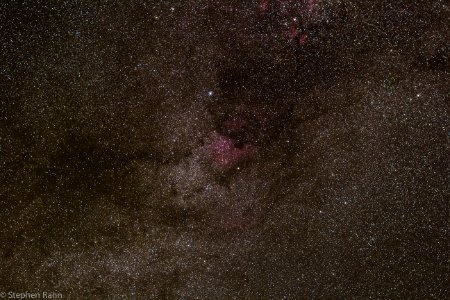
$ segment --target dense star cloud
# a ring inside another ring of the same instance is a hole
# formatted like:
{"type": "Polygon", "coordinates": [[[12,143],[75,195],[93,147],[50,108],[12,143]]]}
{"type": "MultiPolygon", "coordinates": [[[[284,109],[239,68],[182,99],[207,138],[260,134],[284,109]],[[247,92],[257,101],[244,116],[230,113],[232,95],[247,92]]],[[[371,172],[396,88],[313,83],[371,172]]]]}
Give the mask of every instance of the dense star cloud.
{"type": "Polygon", "coordinates": [[[449,279],[449,101],[449,5],[444,1],[276,0],[220,1],[10,1],[0,4],[1,51],[0,70],[0,291],[17,293],[47,291],[61,293],[64,299],[230,299],[381,298],[446,299],[449,279]]]}

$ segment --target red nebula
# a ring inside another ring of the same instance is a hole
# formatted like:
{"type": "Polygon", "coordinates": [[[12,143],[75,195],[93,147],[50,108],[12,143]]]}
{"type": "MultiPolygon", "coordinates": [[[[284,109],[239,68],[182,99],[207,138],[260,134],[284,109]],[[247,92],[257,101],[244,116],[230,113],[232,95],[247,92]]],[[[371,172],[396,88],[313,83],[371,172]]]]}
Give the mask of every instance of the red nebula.
{"type": "Polygon", "coordinates": [[[259,6],[259,8],[260,12],[264,12],[267,11],[269,3],[269,0],[261,0],[259,6]]]}
{"type": "Polygon", "coordinates": [[[230,168],[247,159],[253,155],[256,151],[255,147],[249,144],[245,144],[241,147],[237,147],[234,139],[224,136],[214,131],[210,138],[209,142],[206,146],[206,150],[207,154],[213,161],[218,167],[225,168],[230,168]]]}
{"type": "Polygon", "coordinates": [[[287,28],[283,33],[285,37],[292,41],[294,41],[303,46],[308,43],[308,37],[304,32],[304,28],[310,18],[316,14],[317,0],[260,0],[258,9],[261,14],[265,15],[273,13],[278,13],[288,19],[286,23],[287,28]]]}

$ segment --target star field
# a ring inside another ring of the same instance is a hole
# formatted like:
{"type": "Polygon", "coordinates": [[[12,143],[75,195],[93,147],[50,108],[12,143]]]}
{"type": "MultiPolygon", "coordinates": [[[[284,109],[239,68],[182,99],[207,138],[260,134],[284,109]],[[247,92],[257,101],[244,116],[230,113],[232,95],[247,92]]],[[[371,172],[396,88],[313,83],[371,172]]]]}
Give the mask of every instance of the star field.
{"type": "Polygon", "coordinates": [[[448,299],[449,257],[450,120],[449,115],[449,6],[445,1],[275,0],[229,1],[10,1],[0,4],[0,293],[59,292],[66,299],[244,299],[377,298],[448,299]]]}

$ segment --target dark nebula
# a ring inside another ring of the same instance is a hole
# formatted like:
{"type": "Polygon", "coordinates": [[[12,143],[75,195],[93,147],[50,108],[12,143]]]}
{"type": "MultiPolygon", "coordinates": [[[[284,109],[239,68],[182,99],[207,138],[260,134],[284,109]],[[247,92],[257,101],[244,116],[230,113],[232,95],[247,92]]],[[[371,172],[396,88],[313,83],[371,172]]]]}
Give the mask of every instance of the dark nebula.
{"type": "Polygon", "coordinates": [[[365,1],[361,0],[145,1],[49,1],[3,1],[0,5],[0,298],[30,298],[28,294],[58,293],[68,299],[448,299],[450,276],[449,206],[450,166],[449,75],[450,7],[444,0],[365,1]]]}

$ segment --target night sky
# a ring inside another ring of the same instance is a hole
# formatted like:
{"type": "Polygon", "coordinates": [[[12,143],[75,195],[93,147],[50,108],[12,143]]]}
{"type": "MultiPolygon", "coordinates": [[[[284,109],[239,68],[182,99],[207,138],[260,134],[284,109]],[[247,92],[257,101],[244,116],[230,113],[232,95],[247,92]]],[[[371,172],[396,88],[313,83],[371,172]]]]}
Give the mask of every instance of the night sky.
{"type": "Polygon", "coordinates": [[[9,0],[0,2],[0,292],[61,292],[65,299],[447,299],[450,295],[450,63],[450,5],[442,0],[273,0],[97,1],[9,0]]]}

